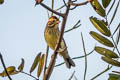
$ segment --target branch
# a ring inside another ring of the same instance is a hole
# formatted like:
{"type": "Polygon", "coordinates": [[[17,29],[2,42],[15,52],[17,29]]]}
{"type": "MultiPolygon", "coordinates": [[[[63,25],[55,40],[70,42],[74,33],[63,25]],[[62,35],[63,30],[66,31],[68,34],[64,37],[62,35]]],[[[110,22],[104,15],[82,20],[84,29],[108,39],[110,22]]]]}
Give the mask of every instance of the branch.
{"type": "Polygon", "coordinates": [[[115,73],[120,74],[120,72],[116,71],[111,71],[115,73]]]}
{"type": "Polygon", "coordinates": [[[111,36],[111,38],[114,44],[114,46],[116,49],[119,55],[120,55],[120,52],[117,46],[117,45],[114,40],[113,36],[111,36]]]}
{"type": "Polygon", "coordinates": [[[73,77],[75,73],[75,71],[74,71],[68,80],[72,80],[73,77]]]}
{"type": "Polygon", "coordinates": [[[87,54],[86,53],[84,41],[82,33],[81,34],[81,35],[83,47],[84,52],[85,56],[85,67],[84,76],[84,80],[86,79],[87,67],[87,54]]]}
{"type": "Polygon", "coordinates": [[[55,9],[55,11],[57,11],[65,7],[65,5],[64,5],[59,8],[55,9]]]}
{"type": "Polygon", "coordinates": [[[40,3],[40,5],[44,7],[46,9],[57,15],[61,16],[62,17],[65,15],[63,14],[58,12],[50,8],[46,5],[44,3],[40,3]]]}
{"type": "Polygon", "coordinates": [[[65,0],[63,0],[63,2],[66,7],[67,9],[68,7],[66,3],[65,0]]]}
{"type": "Polygon", "coordinates": [[[101,72],[91,79],[89,80],[93,80],[106,72],[112,68],[112,66],[109,67],[109,64],[108,66],[105,70],[101,72]]]}
{"type": "Polygon", "coordinates": [[[25,74],[35,79],[36,80],[40,80],[32,75],[22,71],[23,72],[19,72],[25,74]]]}
{"type": "MultiPolygon", "coordinates": [[[[82,56],[72,58],[73,60],[83,58],[86,56],[84,55],[82,56]]],[[[53,67],[57,67],[62,65],[66,62],[62,62],[62,63],[56,65],[53,67]]],[[[85,55],[87,56],[93,53],[94,50],[93,50],[89,53],[85,55]]]]}
{"type": "Polygon", "coordinates": [[[119,0],[116,7],[112,17],[108,26],[109,28],[114,19],[118,10],[119,4],[120,4],[120,0],[119,0]]]}
{"type": "Polygon", "coordinates": [[[114,36],[114,35],[120,27],[120,22],[117,27],[113,33],[112,36],[114,36]]]}
{"type": "Polygon", "coordinates": [[[110,13],[114,5],[116,0],[114,0],[112,4],[107,13],[107,15],[110,13]]]}
{"type": "Polygon", "coordinates": [[[80,6],[85,5],[91,1],[93,0],[89,0],[81,3],[72,3],[74,2],[69,3],[70,5],[74,6],[78,7],[76,6],[80,6]]]}
{"type": "MultiPolygon", "coordinates": [[[[56,60],[57,55],[57,51],[59,48],[61,41],[63,37],[65,27],[68,15],[70,6],[69,4],[67,10],[66,8],[65,16],[61,16],[63,17],[62,25],[61,26],[60,35],[58,40],[58,44],[57,42],[55,50],[51,58],[51,60],[46,73],[44,79],[45,80],[49,80],[50,77],[54,67],[56,60]]],[[[68,1],[70,2],[71,0],[68,1]]]]}
{"type": "MultiPolygon", "coordinates": [[[[51,4],[52,2],[51,7],[53,11],[54,9],[54,0],[51,0],[51,4]]],[[[51,16],[53,16],[53,12],[51,12],[51,16]]]]}
{"type": "Polygon", "coordinates": [[[43,78],[44,78],[47,67],[47,62],[49,49],[49,46],[47,45],[46,53],[45,64],[44,69],[43,78]]]}
{"type": "Polygon", "coordinates": [[[80,23],[80,19],[71,29],[64,31],[64,33],[71,31],[81,26],[82,25],[78,23],[80,23]],[[78,26],[78,24],[79,24],[79,25],[78,26]]]}
{"type": "Polygon", "coordinates": [[[9,79],[9,80],[13,80],[12,79],[8,73],[6,69],[6,68],[3,58],[1,52],[0,54],[0,58],[4,69],[9,79]]]}

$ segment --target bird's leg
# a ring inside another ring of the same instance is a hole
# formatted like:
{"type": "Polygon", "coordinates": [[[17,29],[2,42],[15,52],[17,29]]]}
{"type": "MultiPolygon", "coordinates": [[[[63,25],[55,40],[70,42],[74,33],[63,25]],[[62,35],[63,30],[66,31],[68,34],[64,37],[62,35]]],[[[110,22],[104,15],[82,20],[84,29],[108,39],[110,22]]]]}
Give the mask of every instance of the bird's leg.
{"type": "Polygon", "coordinates": [[[66,47],[62,48],[58,48],[60,49],[56,52],[60,53],[63,52],[68,48],[66,47]]]}

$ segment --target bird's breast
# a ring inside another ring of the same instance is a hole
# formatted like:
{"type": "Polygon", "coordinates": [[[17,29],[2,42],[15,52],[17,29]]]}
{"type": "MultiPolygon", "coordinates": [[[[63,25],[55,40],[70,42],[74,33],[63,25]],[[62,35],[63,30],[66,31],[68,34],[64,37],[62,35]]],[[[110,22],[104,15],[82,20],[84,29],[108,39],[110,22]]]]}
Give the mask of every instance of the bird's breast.
{"type": "Polygon", "coordinates": [[[57,43],[58,38],[59,34],[59,31],[54,29],[46,29],[44,34],[46,42],[47,42],[48,46],[54,50],[57,43]]]}

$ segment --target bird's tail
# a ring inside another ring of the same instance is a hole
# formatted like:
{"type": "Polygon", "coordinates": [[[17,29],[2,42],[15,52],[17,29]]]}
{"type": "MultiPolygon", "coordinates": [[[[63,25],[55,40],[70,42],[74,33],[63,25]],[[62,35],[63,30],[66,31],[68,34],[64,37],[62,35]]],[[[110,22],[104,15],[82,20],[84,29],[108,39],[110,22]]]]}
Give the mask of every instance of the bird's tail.
{"type": "Polygon", "coordinates": [[[63,56],[65,63],[68,68],[71,68],[71,66],[75,67],[75,64],[68,54],[68,52],[63,55],[63,56]]]}

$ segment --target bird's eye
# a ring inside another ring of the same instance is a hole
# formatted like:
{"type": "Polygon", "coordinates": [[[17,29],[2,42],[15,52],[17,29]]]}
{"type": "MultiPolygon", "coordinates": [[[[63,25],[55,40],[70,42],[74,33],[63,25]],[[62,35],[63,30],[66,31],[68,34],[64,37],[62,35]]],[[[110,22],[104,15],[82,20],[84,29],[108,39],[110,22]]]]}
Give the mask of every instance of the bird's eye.
{"type": "Polygon", "coordinates": [[[53,22],[55,22],[54,19],[53,22]]]}

